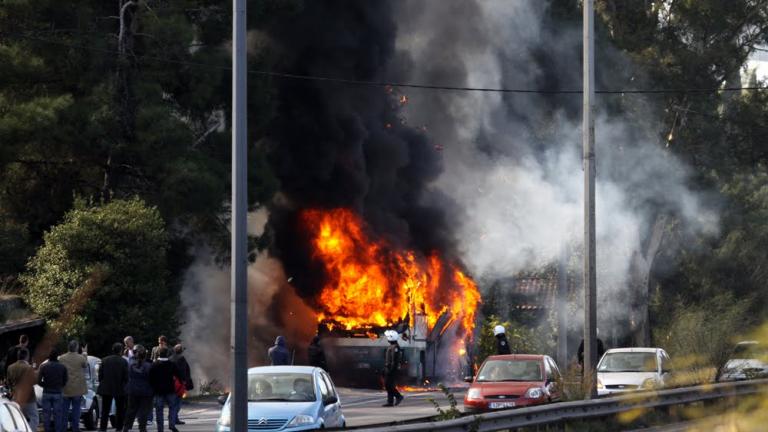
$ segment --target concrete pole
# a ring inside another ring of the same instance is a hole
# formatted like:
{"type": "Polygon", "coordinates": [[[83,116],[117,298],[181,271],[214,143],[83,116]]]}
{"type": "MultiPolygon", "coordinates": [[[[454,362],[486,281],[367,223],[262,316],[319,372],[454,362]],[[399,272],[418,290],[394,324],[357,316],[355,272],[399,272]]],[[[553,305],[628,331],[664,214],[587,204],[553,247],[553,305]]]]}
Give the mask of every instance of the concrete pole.
{"type": "Polygon", "coordinates": [[[583,0],[583,138],[584,196],[584,269],[583,273],[585,297],[584,344],[584,375],[586,389],[585,398],[590,399],[596,397],[596,365],[597,361],[596,326],[596,256],[595,233],[595,175],[594,120],[593,116],[594,92],[594,0],[583,0]]]}
{"type": "Polygon", "coordinates": [[[557,338],[557,361],[559,366],[564,369],[568,364],[567,339],[567,313],[568,291],[567,280],[568,248],[565,241],[561,247],[561,251],[558,269],[558,283],[556,300],[557,322],[558,335],[557,338]]]}
{"type": "Polygon", "coordinates": [[[231,166],[232,174],[231,223],[231,346],[232,370],[230,403],[231,415],[230,431],[235,432],[247,432],[247,328],[247,227],[246,223],[247,211],[247,118],[246,103],[247,99],[246,76],[247,71],[246,52],[246,0],[233,0],[232,89],[232,158],[231,166]]]}

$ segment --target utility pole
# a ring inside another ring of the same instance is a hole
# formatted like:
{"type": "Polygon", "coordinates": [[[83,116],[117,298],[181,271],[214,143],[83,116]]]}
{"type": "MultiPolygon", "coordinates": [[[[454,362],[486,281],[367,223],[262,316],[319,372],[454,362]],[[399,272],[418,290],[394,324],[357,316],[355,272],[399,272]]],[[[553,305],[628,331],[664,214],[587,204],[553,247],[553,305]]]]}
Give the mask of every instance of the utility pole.
{"type": "Polygon", "coordinates": [[[247,211],[247,120],[246,103],[247,99],[246,76],[246,0],[233,0],[232,89],[232,157],[231,168],[232,172],[231,225],[231,351],[232,365],[230,407],[230,431],[235,432],[247,432],[247,328],[247,227],[246,223],[247,211]]]}
{"type": "Polygon", "coordinates": [[[583,376],[586,388],[585,397],[591,399],[597,397],[596,386],[596,365],[597,361],[596,326],[596,273],[595,220],[595,177],[594,120],[593,116],[594,90],[594,0],[583,0],[583,144],[584,196],[584,260],[583,283],[585,295],[584,346],[584,371],[583,376]]]}
{"type": "Polygon", "coordinates": [[[567,340],[567,316],[568,284],[567,272],[568,264],[568,247],[565,241],[561,246],[560,257],[558,271],[557,304],[556,302],[557,312],[557,326],[558,330],[557,343],[557,361],[559,365],[568,365],[567,340]]]}

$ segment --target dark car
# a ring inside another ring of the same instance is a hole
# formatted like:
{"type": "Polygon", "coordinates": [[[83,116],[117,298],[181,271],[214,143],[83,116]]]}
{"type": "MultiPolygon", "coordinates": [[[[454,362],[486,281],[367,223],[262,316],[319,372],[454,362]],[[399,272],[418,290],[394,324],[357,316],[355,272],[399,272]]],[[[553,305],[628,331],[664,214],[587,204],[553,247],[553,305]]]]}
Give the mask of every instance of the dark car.
{"type": "Polygon", "coordinates": [[[560,400],[562,395],[561,375],[559,369],[553,359],[545,355],[514,354],[490,356],[484,361],[475,377],[467,377],[471,384],[464,399],[464,407],[466,412],[486,411],[521,407],[544,404],[560,400]]]}

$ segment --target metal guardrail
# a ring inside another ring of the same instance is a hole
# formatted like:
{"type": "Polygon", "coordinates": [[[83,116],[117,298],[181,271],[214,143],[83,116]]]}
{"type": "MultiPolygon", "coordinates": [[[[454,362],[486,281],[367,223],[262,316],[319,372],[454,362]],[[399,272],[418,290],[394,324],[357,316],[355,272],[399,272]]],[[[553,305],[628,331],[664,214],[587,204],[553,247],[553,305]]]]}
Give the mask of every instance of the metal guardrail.
{"type": "Polygon", "coordinates": [[[693,387],[635,393],[614,397],[591,400],[557,403],[555,404],[470,415],[455,419],[443,421],[429,421],[405,424],[391,424],[371,427],[355,428],[356,431],[381,432],[385,431],[406,432],[427,431],[464,432],[471,431],[486,432],[534,426],[556,425],[565,421],[604,417],[637,409],[654,409],[697,402],[740,397],[764,393],[768,393],[768,379],[712,384],[693,387]]]}

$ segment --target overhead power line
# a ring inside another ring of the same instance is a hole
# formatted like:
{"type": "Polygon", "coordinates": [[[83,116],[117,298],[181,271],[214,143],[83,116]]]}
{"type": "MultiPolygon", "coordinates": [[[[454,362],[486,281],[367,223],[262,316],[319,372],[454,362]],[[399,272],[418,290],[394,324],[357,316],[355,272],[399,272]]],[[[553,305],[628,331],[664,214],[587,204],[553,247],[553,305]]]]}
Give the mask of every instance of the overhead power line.
{"type": "MultiPolygon", "coordinates": [[[[542,94],[549,95],[568,94],[579,95],[584,92],[580,89],[533,89],[455,86],[387,81],[372,81],[313,75],[288,73],[264,70],[249,69],[248,74],[268,77],[301,81],[323,82],[358,86],[418,89],[441,91],[520,94],[542,94]]],[[[629,94],[702,94],[724,92],[757,91],[767,91],[768,87],[754,86],[745,87],[689,88],[635,89],[615,89],[595,90],[594,94],[624,95],[629,94]]],[[[231,67],[206,63],[182,60],[139,54],[130,54],[134,58],[162,63],[231,71],[231,67]]],[[[120,54],[116,50],[84,45],[74,44],[26,35],[15,36],[31,41],[108,54],[120,54]]]]}

